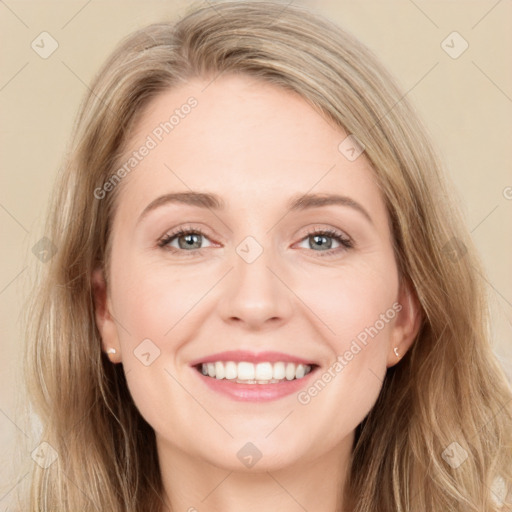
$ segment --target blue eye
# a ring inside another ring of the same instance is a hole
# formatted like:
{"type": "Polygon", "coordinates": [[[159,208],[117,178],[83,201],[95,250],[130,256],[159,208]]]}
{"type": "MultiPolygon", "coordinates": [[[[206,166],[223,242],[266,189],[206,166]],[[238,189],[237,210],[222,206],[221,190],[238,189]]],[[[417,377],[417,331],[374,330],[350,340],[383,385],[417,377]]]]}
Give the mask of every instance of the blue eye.
{"type": "MultiPolygon", "coordinates": [[[[201,230],[188,228],[179,228],[173,232],[167,234],[157,242],[159,247],[168,249],[172,252],[179,252],[190,253],[186,256],[200,256],[205,248],[212,246],[211,241],[209,246],[203,247],[202,242],[209,239],[201,230]],[[172,244],[177,241],[178,247],[172,244]]],[[[338,252],[347,250],[354,247],[352,240],[341,232],[329,229],[318,230],[310,231],[301,241],[301,243],[308,242],[310,246],[306,248],[321,253],[317,256],[331,256],[338,252]],[[340,245],[337,247],[333,248],[332,240],[340,245]],[[320,250],[313,250],[316,248],[320,248],[320,250]]]]}
{"type": "Polygon", "coordinates": [[[180,228],[174,232],[167,234],[159,241],[158,245],[161,247],[168,247],[174,250],[183,250],[187,252],[191,250],[197,251],[204,248],[200,247],[202,239],[208,239],[200,230],[196,230],[180,228]],[[178,247],[172,246],[171,242],[178,241],[178,247]]]}
{"type": "Polygon", "coordinates": [[[303,240],[309,243],[309,248],[320,247],[320,251],[313,251],[324,253],[318,256],[328,256],[341,251],[350,249],[354,247],[354,245],[350,238],[338,231],[329,229],[325,230],[314,230],[307,235],[303,240]],[[335,240],[340,246],[332,249],[332,240],[335,240]]]}

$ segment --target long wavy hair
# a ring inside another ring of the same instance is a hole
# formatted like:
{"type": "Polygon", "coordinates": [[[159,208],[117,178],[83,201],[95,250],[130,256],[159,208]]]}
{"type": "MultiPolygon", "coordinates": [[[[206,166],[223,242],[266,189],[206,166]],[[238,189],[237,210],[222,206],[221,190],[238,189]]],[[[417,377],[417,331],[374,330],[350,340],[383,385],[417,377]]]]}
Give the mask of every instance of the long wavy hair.
{"type": "Polygon", "coordinates": [[[108,279],[111,221],[116,205],[116,189],[99,200],[94,193],[114,174],[133,129],[148,103],[161,93],[194,77],[212,80],[226,72],[250,75],[298,94],[330,122],[362,141],[390,215],[397,265],[402,279],[408,280],[420,304],[423,320],[414,344],[400,363],[388,370],[377,402],[357,429],[346,487],[350,512],[488,512],[512,510],[508,496],[512,479],[512,397],[510,385],[492,350],[488,300],[483,279],[484,272],[429,137],[399,87],[369,50],[338,26],[303,7],[266,2],[237,1],[192,8],[178,22],[147,25],[122,41],[94,79],[80,110],[69,151],[55,185],[46,223],[46,235],[58,249],[37,283],[29,313],[27,360],[32,401],[43,428],[42,438],[59,456],[46,470],[35,463],[30,495],[30,511],[162,511],[163,493],[154,433],[132,401],[121,365],[111,365],[101,349],[101,340],[95,322],[91,277],[94,268],[103,267],[108,279]],[[454,454],[468,456],[460,465],[451,464],[454,454]]]}

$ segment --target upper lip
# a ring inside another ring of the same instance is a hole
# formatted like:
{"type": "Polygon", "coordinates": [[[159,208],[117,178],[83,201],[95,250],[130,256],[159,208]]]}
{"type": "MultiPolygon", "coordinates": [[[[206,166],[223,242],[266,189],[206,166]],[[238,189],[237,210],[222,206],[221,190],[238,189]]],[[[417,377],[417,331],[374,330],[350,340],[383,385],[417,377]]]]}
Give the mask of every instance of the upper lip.
{"type": "Polygon", "coordinates": [[[269,351],[255,353],[248,351],[225,351],[198,358],[190,363],[191,366],[195,366],[202,363],[211,363],[220,361],[249,362],[255,363],[266,362],[289,362],[307,365],[315,365],[314,362],[303,358],[281,352],[269,351]]]}

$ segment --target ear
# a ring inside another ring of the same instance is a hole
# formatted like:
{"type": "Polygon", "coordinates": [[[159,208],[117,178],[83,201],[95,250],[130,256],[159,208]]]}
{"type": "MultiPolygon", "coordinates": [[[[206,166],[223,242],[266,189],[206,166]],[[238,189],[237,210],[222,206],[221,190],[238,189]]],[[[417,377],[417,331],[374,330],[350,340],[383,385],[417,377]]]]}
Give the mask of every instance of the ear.
{"type": "Polygon", "coordinates": [[[397,312],[391,335],[387,361],[387,367],[393,366],[399,362],[410,348],[420,328],[423,316],[421,306],[412,285],[409,280],[404,279],[401,283],[399,292],[398,303],[400,309],[396,308],[397,312]],[[397,350],[398,356],[396,355],[395,350],[397,350]]]}
{"type": "Polygon", "coordinates": [[[91,282],[93,293],[96,324],[102,340],[102,348],[105,353],[110,349],[115,349],[115,353],[108,354],[111,361],[115,363],[121,362],[121,355],[117,327],[112,312],[111,302],[108,293],[103,271],[102,269],[98,268],[93,271],[91,278],[91,282]]]}

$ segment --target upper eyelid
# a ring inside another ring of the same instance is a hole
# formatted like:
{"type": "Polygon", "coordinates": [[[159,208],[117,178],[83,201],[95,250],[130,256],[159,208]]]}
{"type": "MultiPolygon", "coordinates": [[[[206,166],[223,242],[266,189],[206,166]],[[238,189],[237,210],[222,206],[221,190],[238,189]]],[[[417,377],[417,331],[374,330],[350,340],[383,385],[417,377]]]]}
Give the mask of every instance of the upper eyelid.
{"type": "MultiPolygon", "coordinates": [[[[201,227],[197,227],[190,225],[185,224],[168,230],[160,237],[160,239],[165,237],[169,235],[172,236],[176,236],[181,233],[196,232],[204,236],[209,236],[208,234],[210,230],[206,228],[201,227]]],[[[319,227],[315,225],[317,227],[312,227],[308,229],[307,233],[304,234],[303,237],[313,234],[317,233],[328,232],[338,233],[341,235],[351,239],[352,237],[343,230],[338,228],[328,227],[319,227]]]]}

